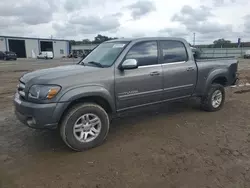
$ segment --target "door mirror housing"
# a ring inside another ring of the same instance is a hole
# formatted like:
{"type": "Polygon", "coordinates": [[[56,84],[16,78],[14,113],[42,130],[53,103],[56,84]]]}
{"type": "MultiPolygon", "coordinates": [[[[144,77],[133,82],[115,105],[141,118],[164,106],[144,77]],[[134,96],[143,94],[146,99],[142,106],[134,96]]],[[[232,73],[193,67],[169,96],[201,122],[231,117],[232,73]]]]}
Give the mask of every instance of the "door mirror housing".
{"type": "Polygon", "coordinates": [[[121,68],[123,70],[130,69],[134,69],[138,68],[138,63],[136,59],[128,59],[126,60],[122,63],[121,68]]]}
{"type": "Polygon", "coordinates": [[[194,58],[195,59],[199,59],[201,55],[201,51],[198,49],[194,49],[193,47],[192,51],[194,58]]]}

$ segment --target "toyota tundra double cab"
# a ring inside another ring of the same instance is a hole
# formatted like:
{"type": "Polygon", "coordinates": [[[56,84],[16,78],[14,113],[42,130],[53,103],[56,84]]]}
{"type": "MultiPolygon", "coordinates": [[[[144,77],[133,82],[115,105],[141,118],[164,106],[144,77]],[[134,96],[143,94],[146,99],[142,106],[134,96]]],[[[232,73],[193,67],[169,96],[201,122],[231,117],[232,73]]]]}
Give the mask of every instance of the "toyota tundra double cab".
{"type": "Polygon", "coordinates": [[[237,78],[237,73],[238,61],[232,58],[208,59],[195,59],[192,51],[189,45],[184,39],[176,38],[138,38],[136,39],[120,39],[108,41],[101,44],[97,47],[86,57],[76,64],[34,71],[26,74],[20,78],[16,94],[14,98],[15,112],[19,120],[30,127],[38,129],[59,129],[63,140],[72,150],[81,151],[95,147],[103,143],[109,132],[111,118],[112,118],[123,112],[141,107],[145,108],[154,104],[185,99],[192,97],[201,97],[201,108],[209,112],[213,112],[221,109],[225,100],[225,87],[236,84],[237,78]]]}

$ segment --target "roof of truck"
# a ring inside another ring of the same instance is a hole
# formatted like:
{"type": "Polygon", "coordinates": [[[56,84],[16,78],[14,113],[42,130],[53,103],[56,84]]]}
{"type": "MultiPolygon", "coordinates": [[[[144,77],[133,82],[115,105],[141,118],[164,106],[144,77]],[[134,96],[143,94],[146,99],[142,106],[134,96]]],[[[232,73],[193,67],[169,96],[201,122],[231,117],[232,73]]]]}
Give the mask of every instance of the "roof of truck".
{"type": "Polygon", "coordinates": [[[140,41],[155,40],[173,40],[186,41],[182,38],[168,37],[143,37],[141,38],[124,38],[118,39],[107,41],[108,42],[121,42],[125,41],[123,42],[128,41],[128,42],[135,41],[140,41]]]}

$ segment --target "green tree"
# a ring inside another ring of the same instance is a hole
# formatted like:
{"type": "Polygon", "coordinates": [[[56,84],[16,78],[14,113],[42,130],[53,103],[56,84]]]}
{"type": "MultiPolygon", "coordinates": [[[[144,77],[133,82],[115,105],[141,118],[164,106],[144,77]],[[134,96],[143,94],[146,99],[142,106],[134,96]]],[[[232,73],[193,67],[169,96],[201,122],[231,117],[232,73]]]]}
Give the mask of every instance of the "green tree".
{"type": "Polygon", "coordinates": [[[82,42],[84,44],[90,44],[92,42],[88,39],[83,39],[82,42]]]}
{"type": "Polygon", "coordinates": [[[226,40],[223,38],[221,39],[215,40],[213,43],[215,48],[216,47],[226,47],[230,46],[231,42],[230,40],[226,40]]]}
{"type": "Polygon", "coordinates": [[[75,45],[76,43],[76,41],[75,40],[71,40],[69,41],[70,45],[75,45]]]}
{"type": "Polygon", "coordinates": [[[94,38],[94,40],[92,41],[88,39],[83,39],[82,41],[78,41],[72,40],[70,41],[70,45],[74,45],[89,44],[93,43],[95,44],[99,44],[106,41],[116,39],[118,38],[114,38],[106,36],[99,34],[94,38]]]}
{"type": "Polygon", "coordinates": [[[118,38],[114,38],[106,36],[99,34],[95,37],[95,38],[93,42],[94,43],[100,43],[110,40],[116,39],[118,38]]]}

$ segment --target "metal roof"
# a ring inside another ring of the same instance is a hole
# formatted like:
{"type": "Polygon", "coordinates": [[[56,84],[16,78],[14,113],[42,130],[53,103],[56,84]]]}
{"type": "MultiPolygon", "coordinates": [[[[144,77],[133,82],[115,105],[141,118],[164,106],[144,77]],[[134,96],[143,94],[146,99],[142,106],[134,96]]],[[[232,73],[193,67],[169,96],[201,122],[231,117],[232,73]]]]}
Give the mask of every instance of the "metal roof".
{"type": "Polygon", "coordinates": [[[25,37],[10,36],[0,36],[1,39],[1,37],[4,38],[19,39],[28,39],[39,40],[43,40],[58,41],[65,41],[69,42],[70,40],[59,39],[55,39],[51,38],[53,39],[45,38],[39,38],[25,37]]]}

